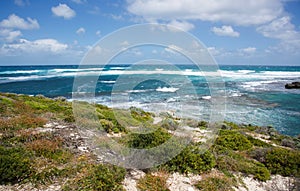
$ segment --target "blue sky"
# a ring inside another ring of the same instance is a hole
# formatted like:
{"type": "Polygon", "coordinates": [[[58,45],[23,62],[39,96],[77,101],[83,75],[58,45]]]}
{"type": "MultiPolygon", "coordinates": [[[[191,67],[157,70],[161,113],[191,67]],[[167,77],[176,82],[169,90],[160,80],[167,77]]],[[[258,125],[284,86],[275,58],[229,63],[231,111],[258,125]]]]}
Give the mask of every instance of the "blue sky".
{"type": "MultiPolygon", "coordinates": [[[[132,0],[43,0],[1,0],[0,5],[1,9],[0,16],[0,65],[45,64],[79,64],[82,58],[99,39],[122,27],[143,23],[160,23],[174,26],[191,33],[204,43],[219,64],[244,64],[283,65],[300,65],[300,0],[250,0],[246,1],[226,0],[132,0]]],[[[141,49],[135,48],[133,56],[144,54],[141,49]]],[[[160,59],[164,59],[163,49],[158,53],[160,59]]]]}

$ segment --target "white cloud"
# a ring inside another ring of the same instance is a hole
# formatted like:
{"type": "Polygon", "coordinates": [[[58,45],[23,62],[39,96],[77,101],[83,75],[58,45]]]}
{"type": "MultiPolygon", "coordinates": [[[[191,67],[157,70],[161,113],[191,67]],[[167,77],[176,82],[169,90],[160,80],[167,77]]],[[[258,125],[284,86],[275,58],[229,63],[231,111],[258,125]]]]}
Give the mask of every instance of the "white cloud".
{"type": "Polygon", "coordinates": [[[294,25],[291,23],[290,18],[289,16],[285,16],[280,18],[276,19],[268,24],[258,27],[257,30],[260,33],[265,37],[279,39],[280,41],[279,45],[275,46],[276,47],[271,47],[272,50],[275,50],[279,52],[286,51],[299,54],[300,44],[300,31],[296,30],[294,25]]]}
{"type": "Polygon", "coordinates": [[[28,30],[31,29],[37,29],[39,28],[39,24],[37,20],[36,19],[32,19],[28,17],[27,16],[27,20],[25,20],[14,14],[10,14],[8,18],[1,21],[0,23],[0,27],[7,28],[12,28],[28,30]]]}
{"type": "Polygon", "coordinates": [[[0,52],[4,52],[12,54],[32,53],[37,53],[42,52],[58,54],[63,52],[64,51],[68,48],[68,45],[66,44],[61,43],[54,39],[39,39],[34,41],[30,41],[25,39],[21,39],[16,43],[8,44],[4,44],[1,49],[3,50],[0,52]]]}
{"type": "Polygon", "coordinates": [[[239,35],[239,32],[233,31],[235,30],[231,27],[233,26],[229,26],[223,25],[225,26],[220,27],[222,28],[214,27],[210,30],[215,34],[219,36],[224,36],[235,37],[239,37],[240,33],[239,35]]]}
{"type": "Polygon", "coordinates": [[[70,0],[73,2],[77,4],[81,4],[86,3],[86,0],[70,0]]]}
{"type": "Polygon", "coordinates": [[[29,4],[28,0],[23,1],[25,0],[14,0],[14,4],[16,4],[18,6],[22,6],[29,5],[29,4]]]}
{"type": "Polygon", "coordinates": [[[243,55],[250,55],[255,53],[257,49],[254,47],[246,47],[248,48],[239,49],[239,52],[243,55]]]}
{"type": "Polygon", "coordinates": [[[101,31],[99,30],[97,30],[95,34],[99,37],[100,35],[101,37],[101,31]]]}
{"type": "Polygon", "coordinates": [[[80,27],[76,32],[76,34],[80,35],[85,33],[85,29],[82,27],[80,27]]]}
{"type": "Polygon", "coordinates": [[[188,22],[184,21],[172,20],[168,25],[178,28],[184,31],[188,31],[192,30],[195,26],[192,24],[188,22]]]}
{"type": "Polygon", "coordinates": [[[230,0],[191,0],[186,1],[178,0],[130,0],[127,9],[129,12],[135,15],[140,16],[147,20],[165,20],[170,21],[176,19],[181,20],[196,19],[206,21],[221,22],[231,24],[247,26],[252,25],[260,25],[271,21],[283,13],[284,9],[282,2],[282,0],[263,0],[259,1],[255,0],[242,1],[230,0]]]}
{"type": "Polygon", "coordinates": [[[59,17],[64,17],[64,19],[70,19],[74,17],[75,17],[76,13],[75,11],[71,9],[68,5],[64,4],[59,4],[58,6],[54,7],[51,8],[53,14],[59,17]]]}
{"type": "Polygon", "coordinates": [[[295,31],[295,26],[290,22],[290,18],[289,16],[285,16],[278,19],[277,19],[266,25],[261,26],[257,28],[257,31],[262,34],[266,37],[279,39],[284,40],[288,39],[292,39],[298,36],[299,36],[299,32],[295,31]]]}
{"type": "Polygon", "coordinates": [[[12,42],[22,35],[21,31],[18,30],[14,31],[13,31],[9,29],[0,29],[0,35],[4,40],[4,41],[8,42],[12,42]]]}

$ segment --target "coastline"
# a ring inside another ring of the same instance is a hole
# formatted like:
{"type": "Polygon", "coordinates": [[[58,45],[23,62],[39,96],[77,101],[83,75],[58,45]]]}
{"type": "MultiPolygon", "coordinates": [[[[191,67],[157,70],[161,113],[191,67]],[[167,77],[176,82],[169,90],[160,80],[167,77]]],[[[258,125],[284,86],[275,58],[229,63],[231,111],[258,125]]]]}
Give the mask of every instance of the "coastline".
{"type": "MultiPolygon", "coordinates": [[[[95,190],[88,182],[95,184],[101,183],[109,188],[113,186],[127,190],[142,189],[155,189],[156,184],[154,180],[159,181],[162,186],[169,190],[196,190],[207,187],[210,181],[222,181],[221,187],[225,189],[243,190],[248,189],[266,190],[274,187],[275,181],[280,189],[289,189],[299,185],[299,165],[298,161],[300,157],[300,142],[299,138],[282,135],[269,127],[261,127],[249,125],[239,125],[229,122],[223,122],[220,127],[220,132],[214,143],[205,155],[192,151],[198,148],[205,140],[206,133],[210,131],[206,122],[189,120],[184,122],[189,125],[194,136],[190,145],[184,151],[185,160],[180,159],[181,154],[170,161],[157,167],[143,170],[133,169],[126,170],[121,167],[115,167],[107,163],[91,149],[87,139],[80,134],[72,116],[71,104],[63,98],[52,99],[41,96],[32,96],[0,93],[1,118],[0,147],[1,155],[13,152],[9,161],[16,160],[21,164],[25,163],[30,166],[30,171],[22,170],[17,172],[20,167],[4,169],[13,176],[1,179],[0,190],[32,190],[36,189],[45,190],[72,190],[77,189],[81,186],[95,190]],[[277,168],[263,161],[261,158],[272,156],[276,158],[268,158],[274,163],[278,163],[276,157],[280,157],[280,153],[285,153],[287,159],[277,168]],[[114,180],[102,179],[96,177],[101,174],[105,177],[115,176],[114,180]],[[30,156],[26,162],[17,157],[21,153],[25,156],[30,156]],[[104,170],[98,172],[93,169],[96,167],[104,170]],[[110,169],[113,174],[104,174],[109,172],[103,169],[110,169]],[[196,158],[199,163],[191,162],[196,158]],[[20,178],[13,179],[14,175],[20,178]],[[231,164],[237,164],[236,168],[231,164]],[[291,165],[295,168],[286,167],[291,165]],[[118,171],[118,175],[113,173],[118,171]]],[[[111,109],[105,106],[96,105],[101,115],[100,122],[104,125],[106,133],[104,136],[112,138],[128,146],[140,148],[146,148],[155,146],[168,138],[183,119],[175,118],[171,115],[165,114],[159,116],[160,120],[155,119],[154,115],[136,108],[131,108],[130,112],[138,121],[144,123],[150,119],[149,128],[153,122],[159,134],[150,134],[151,142],[145,143],[145,139],[140,140],[139,135],[130,133],[130,129],[116,126],[117,121],[110,117],[111,109]]],[[[5,172],[0,168],[1,175],[5,172]]]]}

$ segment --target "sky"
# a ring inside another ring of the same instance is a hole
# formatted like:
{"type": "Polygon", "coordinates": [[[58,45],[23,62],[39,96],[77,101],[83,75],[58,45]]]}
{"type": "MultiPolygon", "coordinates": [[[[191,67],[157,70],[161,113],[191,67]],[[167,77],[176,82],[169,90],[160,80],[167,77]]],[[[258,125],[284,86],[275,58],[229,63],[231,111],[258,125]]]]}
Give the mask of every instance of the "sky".
{"type": "MultiPolygon", "coordinates": [[[[195,36],[205,45],[218,64],[273,65],[300,65],[300,0],[249,0],[245,1],[229,0],[42,0],[0,0],[0,65],[8,65],[79,64],[88,51],[102,38],[121,28],[133,25],[147,23],[158,23],[179,28],[195,36]]],[[[142,48],[134,47],[127,56],[138,57],[146,53],[148,57],[154,57],[163,60],[166,55],[167,49],[156,49],[149,52],[143,52],[142,48]]],[[[123,62],[127,62],[125,56],[123,62]]]]}

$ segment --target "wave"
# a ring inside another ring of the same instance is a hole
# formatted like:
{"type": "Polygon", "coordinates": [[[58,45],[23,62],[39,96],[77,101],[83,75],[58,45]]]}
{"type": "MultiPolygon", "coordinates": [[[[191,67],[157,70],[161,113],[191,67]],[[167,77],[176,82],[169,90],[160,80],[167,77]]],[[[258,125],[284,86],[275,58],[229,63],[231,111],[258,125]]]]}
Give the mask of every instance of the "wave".
{"type": "Polygon", "coordinates": [[[100,81],[100,83],[110,84],[114,84],[116,81],[111,80],[109,81],[100,81]]]}
{"type": "Polygon", "coordinates": [[[159,92],[171,92],[171,93],[175,92],[180,88],[168,87],[159,87],[155,90],[159,92]]]}
{"type": "MultiPolygon", "coordinates": [[[[2,82],[21,81],[32,80],[57,77],[64,77],[87,76],[97,76],[120,75],[153,75],[157,74],[162,75],[173,75],[188,76],[205,77],[205,76],[218,77],[219,76],[229,80],[245,80],[249,81],[259,80],[263,82],[250,82],[253,84],[244,84],[245,87],[250,87],[255,86],[255,83],[269,83],[262,80],[272,81],[270,80],[296,79],[300,79],[300,72],[296,71],[289,71],[291,72],[283,71],[265,71],[257,72],[253,70],[239,70],[235,71],[223,70],[219,70],[211,72],[194,71],[190,69],[180,70],[174,71],[168,70],[164,70],[157,68],[154,70],[119,70],[126,67],[112,67],[111,70],[104,71],[103,68],[89,68],[67,69],[61,69],[39,70],[24,70],[8,71],[4,71],[0,72],[0,74],[20,74],[20,76],[6,77],[2,78],[2,82]],[[35,75],[23,76],[21,74],[33,74],[35,75]]],[[[101,82],[104,83],[114,83],[111,81],[101,82]]]]}
{"type": "Polygon", "coordinates": [[[151,90],[147,89],[149,90],[146,89],[144,90],[129,90],[125,92],[132,93],[142,93],[150,91],[153,91],[151,90]]]}
{"type": "Polygon", "coordinates": [[[211,98],[211,96],[202,96],[201,98],[205,100],[210,100],[211,98]]]}
{"type": "Polygon", "coordinates": [[[14,71],[6,71],[0,72],[0,74],[28,74],[35,73],[39,73],[43,71],[46,71],[44,70],[18,70],[14,71]]]}

